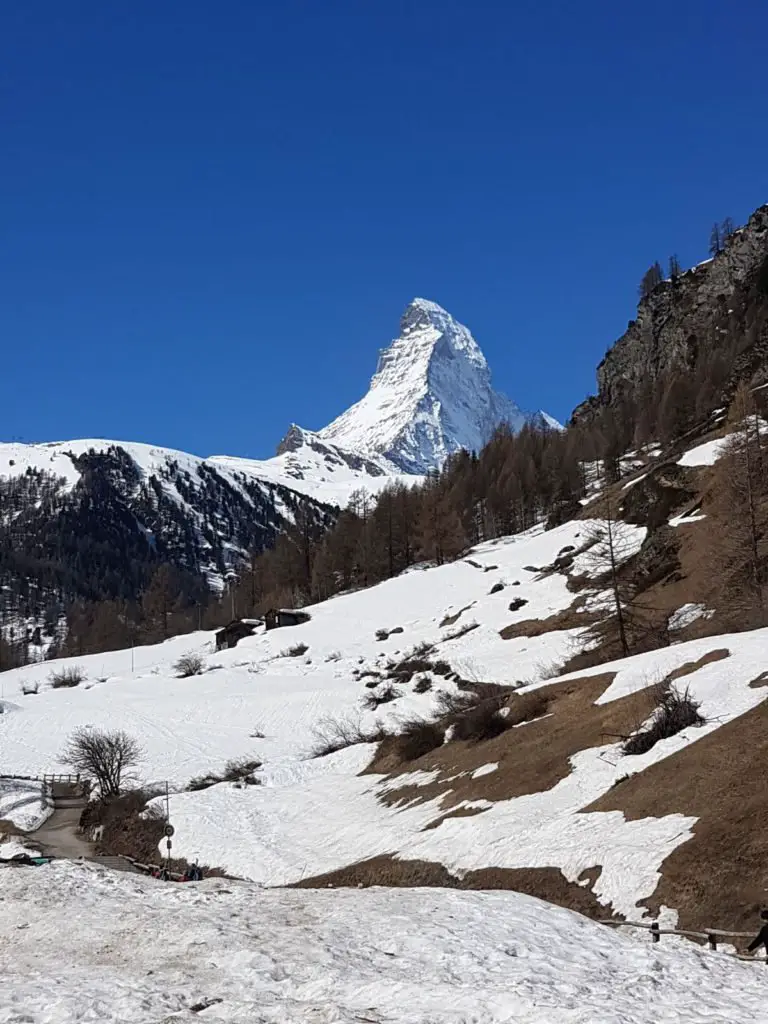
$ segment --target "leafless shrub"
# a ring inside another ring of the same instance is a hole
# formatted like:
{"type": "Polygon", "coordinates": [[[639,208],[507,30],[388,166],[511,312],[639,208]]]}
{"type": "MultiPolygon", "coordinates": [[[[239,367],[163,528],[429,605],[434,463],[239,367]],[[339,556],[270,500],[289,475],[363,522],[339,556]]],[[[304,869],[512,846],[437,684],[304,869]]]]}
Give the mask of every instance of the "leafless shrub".
{"type": "Polygon", "coordinates": [[[415,718],[403,721],[400,733],[392,739],[394,749],[400,761],[413,761],[438,748],[443,744],[445,730],[439,723],[421,719],[415,718]]]}
{"type": "Polygon", "coordinates": [[[509,726],[519,725],[545,715],[549,705],[549,699],[541,691],[534,691],[526,694],[516,695],[509,698],[506,705],[508,710],[506,720],[509,726]]]}
{"type": "Polygon", "coordinates": [[[256,725],[250,734],[249,733],[250,738],[259,739],[264,739],[265,735],[260,726],[256,725]]]}
{"type": "Polygon", "coordinates": [[[562,665],[558,662],[554,661],[550,662],[539,661],[534,666],[535,681],[546,681],[558,678],[562,669],[562,665]]]}
{"type": "Polygon", "coordinates": [[[309,649],[308,645],[303,643],[299,643],[281,652],[280,657],[299,657],[305,654],[309,649]]]}
{"type": "Polygon", "coordinates": [[[327,654],[324,660],[327,663],[340,661],[342,657],[341,652],[337,651],[332,651],[327,654]]]}
{"type": "Polygon", "coordinates": [[[49,677],[52,689],[65,688],[70,688],[78,686],[85,678],[85,674],[79,666],[73,666],[60,669],[51,673],[49,677]]]}
{"type": "Polygon", "coordinates": [[[242,781],[253,774],[256,770],[262,767],[262,760],[244,757],[237,759],[232,759],[226,763],[223,777],[225,781],[242,781]]]}
{"type": "Polygon", "coordinates": [[[102,799],[107,799],[120,795],[122,785],[130,779],[130,771],[140,763],[143,757],[143,752],[137,741],[121,730],[106,731],[87,726],[74,731],[62,756],[63,762],[97,784],[102,799]]]}
{"type": "Polygon", "coordinates": [[[382,628],[375,631],[375,639],[378,641],[384,641],[388,639],[389,635],[389,629],[382,628]]]}
{"type": "Polygon", "coordinates": [[[193,653],[188,653],[181,656],[174,665],[174,669],[177,673],[179,678],[188,678],[202,673],[204,666],[203,658],[199,654],[193,653]]]}
{"type": "Polygon", "coordinates": [[[383,726],[378,722],[368,729],[363,728],[359,717],[355,718],[348,716],[339,717],[327,716],[318,721],[313,730],[313,744],[309,757],[321,757],[358,744],[379,742],[386,737],[387,733],[383,726]]]}
{"type": "Polygon", "coordinates": [[[133,857],[143,863],[152,862],[158,857],[157,850],[167,818],[159,806],[147,807],[148,802],[159,794],[146,790],[136,789],[117,796],[89,803],[80,818],[80,829],[86,832],[97,826],[104,827],[97,845],[100,853],[133,857]]]}
{"type": "Polygon", "coordinates": [[[501,702],[499,698],[491,698],[480,702],[455,719],[453,724],[452,739],[462,741],[479,742],[497,737],[511,727],[509,717],[504,717],[499,713],[501,709],[501,702]]]}
{"type": "Polygon", "coordinates": [[[38,694],[39,690],[39,682],[35,682],[31,683],[21,683],[21,693],[24,695],[31,695],[38,694]]]}
{"type": "Polygon", "coordinates": [[[446,643],[460,638],[470,632],[479,627],[480,623],[474,620],[447,634],[441,638],[440,643],[446,643]]]}
{"type": "Polygon", "coordinates": [[[414,692],[420,694],[426,693],[432,689],[433,685],[431,679],[427,676],[423,676],[417,680],[414,686],[414,692]]]}
{"type": "Polygon", "coordinates": [[[387,683],[380,689],[376,691],[372,691],[364,696],[361,701],[364,707],[369,710],[376,710],[379,706],[393,701],[399,698],[403,695],[402,691],[390,683],[387,683]]]}
{"type": "Polygon", "coordinates": [[[208,773],[204,775],[193,777],[189,782],[186,790],[195,792],[207,789],[223,781],[221,776],[212,773],[208,773]]]}
{"type": "Polygon", "coordinates": [[[437,706],[439,713],[445,716],[452,716],[459,715],[464,713],[476,705],[479,699],[478,695],[474,690],[460,691],[456,692],[443,690],[437,694],[437,706]]]}
{"type": "Polygon", "coordinates": [[[673,686],[669,688],[662,686],[657,689],[657,707],[647,728],[636,733],[625,740],[622,746],[622,753],[626,755],[638,755],[646,753],[659,741],[673,736],[690,726],[700,726],[706,723],[700,712],[700,703],[694,700],[688,688],[682,691],[673,686]]]}
{"type": "Polygon", "coordinates": [[[261,782],[254,774],[262,765],[261,760],[246,757],[228,761],[221,772],[212,772],[191,779],[187,787],[189,791],[198,791],[206,789],[223,782],[238,783],[242,785],[257,785],[261,782]]]}

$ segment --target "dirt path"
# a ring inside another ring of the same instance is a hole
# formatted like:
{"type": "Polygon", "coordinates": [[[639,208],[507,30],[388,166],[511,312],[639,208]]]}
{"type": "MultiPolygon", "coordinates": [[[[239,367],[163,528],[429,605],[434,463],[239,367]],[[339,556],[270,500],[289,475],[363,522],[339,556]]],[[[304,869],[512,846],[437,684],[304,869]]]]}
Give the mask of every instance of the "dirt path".
{"type": "Polygon", "coordinates": [[[41,827],[29,835],[35,846],[40,848],[44,855],[72,859],[93,857],[93,845],[78,834],[79,820],[86,801],[74,788],[60,783],[55,783],[53,791],[54,811],[41,827]]]}
{"type": "Polygon", "coordinates": [[[91,844],[76,833],[82,808],[69,808],[55,809],[53,813],[39,829],[29,835],[31,840],[45,855],[63,858],[76,859],[80,857],[91,858],[93,854],[93,848],[91,844]]]}
{"type": "Polygon", "coordinates": [[[54,810],[47,820],[34,832],[28,834],[32,843],[43,855],[57,858],[72,859],[82,858],[116,870],[131,873],[137,871],[129,862],[119,857],[95,855],[93,844],[79,832],[79,821],[87,801],[76,788],[62,783],[55,783],[53,789],[54,810]]]}

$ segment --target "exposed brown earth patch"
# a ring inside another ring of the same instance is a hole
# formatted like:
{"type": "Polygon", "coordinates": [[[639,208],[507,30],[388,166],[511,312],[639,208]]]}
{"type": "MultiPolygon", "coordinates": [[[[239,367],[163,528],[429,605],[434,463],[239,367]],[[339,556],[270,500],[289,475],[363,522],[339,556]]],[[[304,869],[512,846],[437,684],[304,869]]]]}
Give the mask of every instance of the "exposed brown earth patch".
{"type": "Polygon", "coordinates": [[[571,909],[594,919],[619,918],[614,915],[611,908],[599,904],[590,888],[568,881],[559,869],[553,867],[516,869],[490,868],[473,871],[459,877],[452,874],[441,864],[416,860],[401,860],[388,855],[369,859],[339,870],[300,881],[296,887],[309,888],[359,886],[440,887],[468,890],[510,890],[525,893],[571,909]]]}
{"type": "Polygon", "coordinates": [[[675,813],[698,817],[692,838],[677,848],[662,866],[663,877],[647,906],[655,913],[662,904],[679,911],[680,927],[697,930],[709,927],[737,930],[755,928],[755,911],[767,903],[766,868],[768,861],[768,790],[763,784],[768,726],[768,703],[764,703],[609,791],[584,811],[622,811],[629,820],[675,813]]]}
{"type": "Polygon", "coordinates": [[[754,679],[750,681],[749,686],[752,688],[758,688],[768,686],[768,671],[762,673],[754,679]]]}
{"type": "Polygon", "coordinates": [[[602,874],[602,866],[598,865],[594,866],[583,870],[578,877],[577,881],[581,883],[589,883],[589,888],[593,889],[595,884],[602,874]]]}
{"type": "Polygon", "coordinates": [[[562,631],[576,628],[587,627],[599,621],[603,616],[596,613],[583,610],[586,598],[582,595],[567,609],[543,619],[526,619],[503,628],[498,632],[502,639],[512,639],[520,637],[526,637],[531,638],[555,631],[562,631]]]}
{"type": "Polygon", "coordinates": [[[456,741],[447,743],[396,770],[386,759],[375,758],[366,771],[373,773],[392,773],[392,780],[401,772],[438,770],[437,781],[422,786],[408,785],[390,789],[379,797],[389,806],[401,807],[412,802],[424,802],[442,798],[440,808],[442,815],[461,802],[479,800],[500,801],[549,790],[571,772],[570,757],[582,750],[612,742],[632,734],[653,710],[653,698],[649,689],[603,705],[594,704],[616,676],[612,672],[550,685],[526,696],[544,693],[548,698],[546,715],[511,729],[492,739],[478,743],[456,741]],[[490,762],[498,762],[497,770],[474,779],[471,773],[479,767],[490,762]]]}
{"type": "Polygon", "coordinates": [[[442,628],[456,624],[463,613],[469,610],[473,607],[473,603],[460,609],[455,614],[446,614],[440,622],[440,627],[442,628]]]}
{"type": "Polygon", "coordinates": [[[482,807],[459,807],[447,813],[427,824],[422,831],[432,830],[440,826],[443,822],[452,818],[469,817],[475,816],[483,813],[488,808],[482,807]]]}
{"type": "Polygon", "coordinates": [[[670,673],[666,678],[667,683],[671,683],[692,673],[707,665],[724,659],[730,656],[730,651],[725,648],[719,648],[708,652],[696,661],[687,662],[670,673]]]}

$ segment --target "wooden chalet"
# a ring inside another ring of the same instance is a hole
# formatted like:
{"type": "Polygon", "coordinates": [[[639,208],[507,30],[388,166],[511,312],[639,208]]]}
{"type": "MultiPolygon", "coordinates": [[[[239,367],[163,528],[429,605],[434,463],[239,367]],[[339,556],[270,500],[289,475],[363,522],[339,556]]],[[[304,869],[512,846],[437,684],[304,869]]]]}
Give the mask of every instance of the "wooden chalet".
{"type": "Polygon", "coordinates": [[[235,647],[240,640],[246,637],[253,635],[257,626],[262,624],[262,620],[258,619],[236,619],[215,633],[216,651],[224,650],[235,647]]]}
{"type": "Polygon", "coordinates": [[[311,617],[309,613],[300,610],[288,609],[271,609],[265,613],[264,619],[267,630],[283,627],[298,625],[309,621],[311,617]]]}

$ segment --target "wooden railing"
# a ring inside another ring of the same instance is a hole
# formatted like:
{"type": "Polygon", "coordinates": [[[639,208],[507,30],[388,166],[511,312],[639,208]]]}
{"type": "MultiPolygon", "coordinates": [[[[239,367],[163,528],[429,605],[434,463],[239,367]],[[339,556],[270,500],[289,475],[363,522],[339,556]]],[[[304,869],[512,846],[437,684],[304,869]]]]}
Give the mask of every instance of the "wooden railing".
{"type": "Polygon", "coordinates": [[[61,782],[66,784],[77,785],[81,784],[81,778],[80,774],[64,773],[49,773],[36,775],[4,774],[0,774],[0,778],[24,780],[22,781],[55,782],[61,782]]]}
{"type": "MultiPolygon", "coordinates": [[[[619,921],[610,919],[603,919],[600,923],[614,927],[630,927],[648,930],[654,943],[659,942],[661,935],[675,935],[703,940],[707,942],[709,948],[713,951],[717,950],[718,941],[732,938],[753,939],[756,932],[742,932],[719,929],[707,929],[700,931],[681,929],[663,928],[656,922],[649,923],[645,922],[619,921]]],[[[746,957],[751,960],[753,956],[746,957]]]]}

